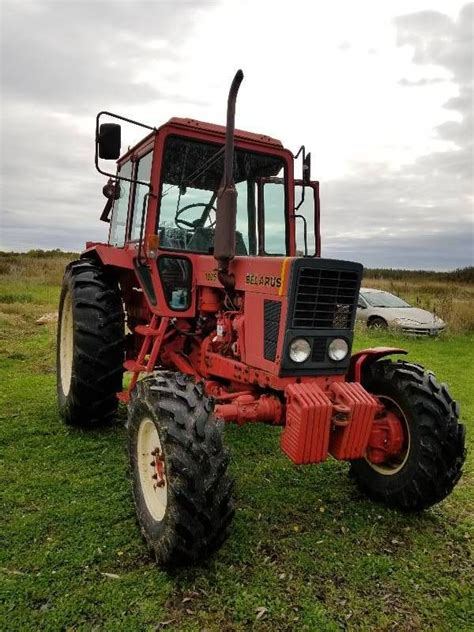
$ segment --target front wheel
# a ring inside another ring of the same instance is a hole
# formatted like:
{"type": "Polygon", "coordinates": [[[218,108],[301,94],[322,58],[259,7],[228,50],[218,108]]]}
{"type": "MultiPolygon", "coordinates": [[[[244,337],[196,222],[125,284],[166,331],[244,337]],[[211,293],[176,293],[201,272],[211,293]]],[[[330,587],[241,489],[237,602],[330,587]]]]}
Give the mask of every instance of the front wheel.
{"type": "Polygon", "coordinates": [[[140,380],[132,392],[128,420],[128,442],[133,491],[139,524],[148,546],[155,554],[158,563],[167,566],[178,566],[197,562],[207,557],[223,543],[227,536],[234,511],[232,494],[233,480],[228,473],[228,454],[223,445],[221,428],[214,419],[210,402],[204,395],[202,387],[183,375],[170,372],[158,372],[151,376],[140,380]]]}
{"type": "Polygon", "coordinates": [[[414,364],[404,362],[378,361],[368,368],[363,384],[368,391],[377,396],[388,412],[396,416],[400,423],[403,436],[400,452],[383,463],[372,463],[368,457],[352,462],[351,472],[359,486],[370,498],[404,510],[422,510],[444,499],[452,490],[460,478],[465,457],[464,438],[464,426],[458,422],[459,410],[458,405],[451,397],[446,387],[438,383],[433,374],[414,364]]]}

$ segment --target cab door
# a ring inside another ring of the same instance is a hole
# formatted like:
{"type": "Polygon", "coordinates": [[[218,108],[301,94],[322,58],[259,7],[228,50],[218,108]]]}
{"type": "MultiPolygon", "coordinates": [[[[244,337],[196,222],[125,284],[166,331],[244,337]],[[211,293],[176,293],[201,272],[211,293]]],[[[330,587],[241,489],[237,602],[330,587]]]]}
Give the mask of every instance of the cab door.
{"type": "Polygon", "coordinates": [[[135,242],[139,241],[143,224],[143,234],[146,221],[147,205],[148,207],[146,195],[150,192],[150,187],[145,183],[150,183],[153,154],[153,150],[151,148],[136,159],[134,163],[134,179],[136,182],[133,193],[133,199],[131,205],[131,214],[128,229],[128,236],[127,241],[135,242]]]}
{"type": "MultiPolygon", "coordinates": [[[[113,206],[108,242],[110,246],[119,247],[123,247],[126,240],[128,214],[130,197],[131,183],[126,180],[118,180],[116,186],[118,189],[118,194],[115,198],[113,206]]],[[[130,159],[119,167],[117,174],[125,178],[131,179],[133,165],[130,159]]]]}

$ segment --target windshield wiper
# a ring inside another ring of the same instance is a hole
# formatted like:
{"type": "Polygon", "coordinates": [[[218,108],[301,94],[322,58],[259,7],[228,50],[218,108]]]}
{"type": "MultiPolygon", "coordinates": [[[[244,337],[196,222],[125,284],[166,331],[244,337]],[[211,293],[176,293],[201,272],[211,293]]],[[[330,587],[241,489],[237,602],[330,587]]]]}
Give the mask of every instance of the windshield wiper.
{"type": "Polygon", "coordinates": [[[204,164],[200,166],[192,173],[188,177],[184,178],[182,184],[190,186],[194,182],[211,166],[216,162],[220,155],[224,152],[225,146],[223,146],[208,159],[204,164]]]}

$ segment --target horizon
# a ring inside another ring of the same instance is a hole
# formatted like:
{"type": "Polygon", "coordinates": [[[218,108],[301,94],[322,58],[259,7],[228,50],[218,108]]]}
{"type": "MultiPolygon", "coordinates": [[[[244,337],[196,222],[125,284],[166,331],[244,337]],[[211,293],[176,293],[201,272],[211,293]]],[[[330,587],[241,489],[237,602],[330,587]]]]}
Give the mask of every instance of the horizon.
{"type": "MultiPolygon", "coordinates": [[[[450,269],[435,269],[413,268],[399,268],[379,266],[363,266],[365,270],[373,271],[396,272],[416,272],[428,274],[430,273],[437,274],[446,274],[463,272],[474,268],[474,265],[468,265],[450,269]]],[[[37,257],[51,255],[80,255],[82,251],[64,250],[60,248],[53,248],[46,250],[39,248],[33,248],[26,250],[4,250],[3,247],[0,251],[0,257],[7,256],[33,255],[37,257]]]]}

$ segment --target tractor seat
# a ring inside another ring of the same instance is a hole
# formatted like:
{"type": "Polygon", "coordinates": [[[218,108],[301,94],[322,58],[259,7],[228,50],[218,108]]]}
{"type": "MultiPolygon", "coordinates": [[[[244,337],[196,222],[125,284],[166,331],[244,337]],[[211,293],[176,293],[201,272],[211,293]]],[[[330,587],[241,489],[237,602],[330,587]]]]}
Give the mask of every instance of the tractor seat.
{"type": "MultiPolygon", "coordinates": [[[[214,242],[215,229],[208,227],[198,227],[187,244],[187,250],[212,254],[213,250],[214,242]]],[[[236,255],[244,256],[248,254],[246,246],[241,232],[236,230],[236,255]]]]}
{"type": "Polygon", "coordinates": [[[188,233],[181,228],[169,227],[164,227],[160,229],[159,236],[159,241],[162,247],[169,249],[184,250],[186,249],[186,238],[188,233]]]}

